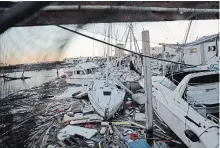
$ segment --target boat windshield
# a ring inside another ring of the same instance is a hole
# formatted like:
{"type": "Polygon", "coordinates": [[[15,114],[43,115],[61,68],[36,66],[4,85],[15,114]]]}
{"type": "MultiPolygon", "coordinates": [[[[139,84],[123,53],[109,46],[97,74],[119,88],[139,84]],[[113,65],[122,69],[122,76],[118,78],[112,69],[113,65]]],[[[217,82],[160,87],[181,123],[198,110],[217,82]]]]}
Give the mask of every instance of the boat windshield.
{"type": "Polygon", "coordinates": [[[172,82],[172,81],[165,77],[160,83],[161,84],[169,89],[173,91],[173,89],[174,91],[177,86],[172,82]]]}
{"type": "Polygon", "coordinates": [[[87,74],[93,74],[98,70],[95,68],[91,68],[93,69],[87,69],[87,74]]]}

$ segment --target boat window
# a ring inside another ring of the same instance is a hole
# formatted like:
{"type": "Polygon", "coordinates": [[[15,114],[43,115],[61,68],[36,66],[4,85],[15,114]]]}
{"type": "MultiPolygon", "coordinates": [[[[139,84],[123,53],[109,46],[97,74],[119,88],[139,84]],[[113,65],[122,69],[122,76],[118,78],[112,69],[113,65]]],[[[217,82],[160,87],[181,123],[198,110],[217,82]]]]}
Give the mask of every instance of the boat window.
{"type": "Polygon", "coordinates": [[[82,75],[86,74],[83,72],[85,71],[79,70],[75,71],[78,73],[76,74],[82,75]]]}
{"type": "Polygon", "coordinates": [[[165,78],[159,83],[170,89],[171,90],[175,90],[176,86],[172,81],[167,78],[165,78]]]}
{"type": "Polygon", "coordinates": [[[91,69],[87,69],[87,74],[91,74],[92,72],[92,70],[91,69]]]}
{"type": "Polygon", "coordinates": [[[106,97],[107,96],[111,95],[111,91],[103,91],[103,93],[106,97]]]}
{"type": "Polygon", "coordinates": [[[192,104],[199,104],[197,103],[204,104],[214,104],[219,103],[219,95],[218,90],[219,92],[219,74],[210,74],[212,75],[207,75],[191,78],[183,95],[183,98],[192,104]]]}
{"type": "Polygon", "coordinates": [[[190,79],[189,84],[190,85],[192,86],[206,84],[211,83],[215,83],[219,82],[219,74],[211,74],[213,75],[209,75],[201,76],[190,79]]]}

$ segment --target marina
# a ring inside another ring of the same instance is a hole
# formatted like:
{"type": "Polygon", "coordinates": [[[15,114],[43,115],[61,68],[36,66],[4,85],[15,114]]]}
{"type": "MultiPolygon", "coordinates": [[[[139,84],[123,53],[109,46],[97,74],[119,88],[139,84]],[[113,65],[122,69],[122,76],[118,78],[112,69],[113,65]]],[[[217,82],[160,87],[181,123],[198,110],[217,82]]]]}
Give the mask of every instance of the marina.
{"type": "MultiPolygon", "coordinates": [[[[44,2],[41,7],[48,5],[39,11],[44,12],[38,16],[47,15],[54,16],[50,14],[56,13],[56,17],[65,14],[67,10],[71,13],[67,18],[76,13],[76,18],[70,21],[60,18],[58,25],[53,22],[51,26],[60,31],[55,33],[55,39],[51,38],[52,44],[45,48],[47,56],[42,57],[41,62],[25,63],[25,57],[22,64],[10,65],[9,61],[3,61],[0,67],[0,148],[18,148],[22,147],[33,148],[58,148],[62,147],[85,148],[219,148],[219,56],[219,32],[197,37],[193,40],[188,40],[192,29],[193,19],[186,22],[183,41],[170,43],[157,37],[159,42],[154,46],[155,32],[152,31],[157,23],[152,23],[154,27],[146,27],[141,30],[135,22],[140,19],[135,16],[133,22],[129,18],[105,20],[100,20],[102,27],[95,26],[100,23],[95,17],[92,24],[98,33],[102,28],[105,34],[100,36],[95,33],[86,33],[79,29],[88,29],[83,25],[75,29],[69,25],[59,25],[65,22],[65,24],[79,23],[85,20],[77,18],[83,14],[74,11],[85,12],[99,12],[102,19],[102,12],[106,11],[106,16],[112,15],[107,11],[111,9],[112,13],[125,12],[130,16],[134,16],[131,12],[141,11],[140,16],[145,20],[142,14],[161,13],[165,17],[171,13],[177,13],[176,17],[183,12],[181,20],[185,20],[185,13],[192,13],[188,7],[184,9],[180,7],[177,9],[168,7],[171,2],[161,7],[156,7],[151,3],[147,6],[140,6],[130,7],[134,2],[128,4],[111,4],[109,8],[101,3],[95,2],[90,5],[78,5],[66,2],[49,5],[44,2]],[[83,39],[76,52],[83,53],[78,57],[67,52],[69,47],[71,51],[76,47],[70,44],[76,40],[76,36],[83,39]],[[54,52],[49,52],[50,47],[58,49],[61,60],[46,62],[47,57],[53,57],[54,52]],[[88,47],[92,49],[89,56],[81,50],[88,47]],[[124,29],[114,22],[126,22],[124,29]],[[85,45],[88,38],[91,42],[85,45]],[[78,9],[73,6],[82,6],[78,9]],[[66,51],[68,56],[63,56],[66,51]],[[65,35],[60,32],[64,31],[65,35]]],[[[195,13],[210,14],[209,18],[213,18],[219,9],[209,8],[205,9],[192,7],[195,13]]],[[[34,16],[32,22],[26,21],[26,24],[16,24],[23,26],[34,24],[43,25],[46,20],[36,21],[34,16]]],[[[8,32],[3,32],[14,25],[8,23],[4,30],[0,36],[3,42],[8,32]]],[[[207,16],[197,16],[207,20],[207,16]]],[[[155,18],[149,17],[150,20],[159,21],[155,18]]],[[[174,21],[181,18],[171,17],[174,21]]],[[[189,7],[183,2],[182,6],[189,7]]],[[[16,5],[26,4],[22,2],[16,5]]],[[[32,7],[31,2],[28,8],[32,7]]]]}

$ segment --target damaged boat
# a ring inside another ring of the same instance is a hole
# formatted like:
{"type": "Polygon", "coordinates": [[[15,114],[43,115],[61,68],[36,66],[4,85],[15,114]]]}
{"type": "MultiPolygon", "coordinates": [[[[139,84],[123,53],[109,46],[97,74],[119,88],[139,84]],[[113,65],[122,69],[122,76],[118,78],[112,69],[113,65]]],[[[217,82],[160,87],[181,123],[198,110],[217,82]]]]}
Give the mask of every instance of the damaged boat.
{"type": "MultiPolygon", "coordinates": [[[[125,94],[125,90],[120,87],[113,78],[109,78],[110,67],[109,63],[109,56],[110,46],[108,46],[107,51],[107,63],[105,71],[107,73],[102,77],[96,78],[90,85],[88,89],[88,96],[91,103],[94,108],[99,115],[106,119],[108,119],[112,117],[118,110],[121,106],[124,101],[125,94]]],[[[111,24],[109,24],[108,27],[108,34],[110,37],[110,32],[111,24]]],[[[110,43],[110,39],[109,37],[109,41],[110,43]]]]}
{"type": "Polygon", "coordinates": [[[94,80],[89,88],[88,92],[88,96],[91,103],[94,108],[98,114],[104,118],[108,119],[112,117],[117,111],[120,108],[124,101],[125,94],[125,90],[123,89],[118,85],[117,85],[115,81],[111,79],[110,78],[108,82],[105,81],[107,80],[101,78],[99,79],[94,80]]]}
{"type": "MultiPolygon", "coordinates": [[[[153,83],[153,105],[154,109],[158,114],[161,118],[170,128],[188,147],[199,148],[214,148],[219,147],[219,92],[219,73],[215,71],[190,71],[166,75],[163,79],[153,83]]],[[[139,83],[142,84],[142,88],[144,83],[139,83]]]]}
{"type": "Polygon", "coordinates": [[[65,72],[64,70],[64,74],[66,78],[66,82],[69,84],[82,85],[86,86],[87,85],[92,81],[93,81],[93,80],[97,73],[99,66],[92,62],[86,62],[88,63],[79,64],[74,67],[74,68],[66,70],[65,72]]]}

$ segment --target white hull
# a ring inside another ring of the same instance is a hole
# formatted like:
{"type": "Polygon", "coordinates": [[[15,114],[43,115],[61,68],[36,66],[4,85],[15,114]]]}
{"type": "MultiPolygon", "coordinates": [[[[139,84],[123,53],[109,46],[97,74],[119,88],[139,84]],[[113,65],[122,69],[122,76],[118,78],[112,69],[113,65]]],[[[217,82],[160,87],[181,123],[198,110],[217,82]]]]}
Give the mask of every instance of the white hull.
{"type": "Polygon", "coordinates": [[[127,82],[123,83],[126,87],[133,91],[135,91],[141,88],[141,86],[138,81],[136,82],[127,82]]]}
{"type": "Polygon", "coordinates": [[[80,85],[88,85],[92,82],[94,78],[66,78],[66,82],[69,84],[80,85]]]}
{"type": "MultiPolygon", "coordinates": [[[[211,127],[209,130],[209,132],[203,133],[207,128],[202,127],[198,127],[192,124],[191,122],[185,120],[187,119],[183,116],[185,116],[187,115],[182,112],[181,108],[176,107],[168,103],[168,104],[161,102],[161,100],[155,98],[154,100],[153,98],[153,107],[154,109],[161,118],[170,128],[188,147],[197,148],[218,148],[216,147],[218,144],[218,138],[217,134],[218,132],[218,128],[216,127],[211,127]],[[188,139],[185,135],[184,132],[186,129],[189,129],[195,132],[200,130],[201,131],[197,133],[200,133],[200,142],[193,142],[188,139]],[[179,115],[182,114],[182,116],[179,115]]],[[[199,123],[200,122],[194,119],[192,120],[194,120],[199,123]]],[[[194,110],[192,109],[191,111],[193,112],[194,110]]]]}
{"type": "MultiPolygon", "coordinates": [[[[174,92],[162,85],[154,81],[153,84],[153,107],[154,109],[160,117],[170,128],[188,147],[197,148],[218,148],[219,146],[219,126],[213,122],[205,118],[201,115],[189,105],[186,101],[181,98],[182,99],[177,99],[178,97],[182,97],[177,93],[173,93],[177,90],[178,91],[179,89],[176,89],[174,92]],[[187,138],[184,132],[184,131],[188,129],[192,131],[199,137],[199,141],[197,142],[193,142],[187,138]],[[188,119],[185,118],[188,117],[193,120],[193,122],[188,119]]],[[[143,78],[140,82],[140,84],[143,88],[143,78]]],[[[158,81],[162,78],[158,77],[158,81]]]]}
{"type": "Polygon", "coordinates": [[[101,79],[103,80],[96,79],[92,84],[92,85],[88,91],[88,96],[91,103],[94,108],[99,115],[107,119],[112,117],[118,111],[120,107],[123,103],[125,95],[125,91],[122,89],[117,88],[114,81],[110,80],[109,81],[109,85],[107,86],[105,86],[105,80],[101,79]],[[104,92],[108,92],[109,93],[108,95],[104,95],[104,92]]]}

